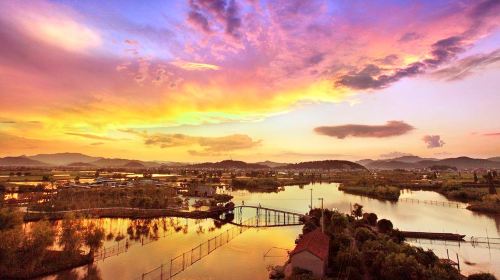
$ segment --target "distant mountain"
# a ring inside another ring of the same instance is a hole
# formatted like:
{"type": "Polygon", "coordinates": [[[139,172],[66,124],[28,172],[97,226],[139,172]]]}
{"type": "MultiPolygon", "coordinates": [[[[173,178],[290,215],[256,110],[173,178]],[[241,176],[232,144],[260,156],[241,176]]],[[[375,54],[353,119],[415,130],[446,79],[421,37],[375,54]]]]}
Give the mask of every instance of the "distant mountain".
{"type": "Polygon", "coordinates": [[[159,164],[161,164],[161,167],[167,167],[165,168],[172,167],[180,167],[188,165],[186,164],[188,163],[179,162],[163,161],[158,161],[159,164]]]}
{"type": "Polygon", "coordinates": [[[102,158],[98,160],[91,163],[99,167],[140,167],[140,166],[137,165],[139,164],[143,165],[141,167],[159,167],[160,165],[159,163],[155,162],[150,162],[134,160],[125,159],[113,158],[112,159],[108,158],[102,158]],[[127,166],[130,165],[132,166],[127,166]]]}
{"type": "Polygon", "coordinates": [[[457,158],[451,158],[440,160],[433,163],[437,164],[442,165],[454,166],[461,169],[480,168],[500,168],[500,162],[491,161],[486,159],[476,159],[468,157],[459,157],[457,158]]]}
{"type": "Polygon", "coordinates": [[[208,162],[202,163],[185,166],[191,168],[224,169],[269,169],[269,167],[265,165],[252,163],[247,163],[242,161],[228,160],[223,160],[225,161],[215,162],[216,163],[208,162]]]}
{"type": "Polygon", "coordinates": [[[428,168],[434,166],[446,166],[455,167],[459,169],[489,168],[500,168],[500,161],[496,161],[485,159],[478,159],[467,157],[448,158],[440,160],[429,158],[426,159],[412,156],[411,158],[406,157],[386,160],[380,160],[364,161],[363,165],[370,169],[407,169],[428,168]]]}
{"type": "Polygon", "coordinates": [[[407,163],[416,163],[422,161],[436,161],[439,159],[431,158],[423,158],[416,156],[402,156],[400,157],[399,157],[391,159],[391,161],[395,161],[407,163]]]}
{"type": "Polygon", "coordinates": [[[409,169],[418,168],[418,165],[415,163],[411,163],[393,160],[376,160],[364,164],[362,165],[370,169],[409,169]]]}
{"type": "Polygon", "coordinates": [[[496,157],[492,157],[487,159],[487,160],[496,162],[500,162],[500,156],[496,157]]]}
{"type": "Polygon", "coordinates": [[[96,166],[91,163],[83,162],[75,162],[68,164],[65,166],[72,167],[94,167],[96,166]]]}
{"type": "Polygon", "coordinates": [[[356,163],[360,164],[364,166],[365,166],[374,162],[376,160],[368,159],[364,159],[362,160],[356,161],[356,163]]]}
{"type": "Polygon", "coordinates": [[[145,168],[146,166],[142,163],[139,161],[130,161],[127,163],[122,167],[135,168],[145,168]]]}
{"type": "Polygon", "coordinates": [[[267,160],[268,161],[258,162],[256,164],[268,166],[268,167],[273,168],[284,166],[288,165],[286,164],[288,163],[282,163],[274,162],[267,160]]]}
{"type": "Polygon", "coordinates": [[[83,163],[87,163],[95,161],[102,158],[100,157],[94,157],[79,153],[56,153],[52,154],[40,154],[32,156],[29,156],[29,158],[34,160],[44,162],[53,165],[67,165],[71,163],[79,162],[83,163]]]}
{"type": "Polygon", "coordinates": [[[289,164],[284,166],[280,168],[287,169],[324,169],[347,170],[366,170],[366,168],[360,164],[349,161],[341,160],[325,160],[321,161],[314,161],[304,162],[293,164],[289,164]]]}
{"type": "Polygon", "coordinates": [[[35,160],[29,158],[25,156],[19,156],[17,157],[8,157],[0,158],[0,166],[48,166],[49,164],[35,160]]]}

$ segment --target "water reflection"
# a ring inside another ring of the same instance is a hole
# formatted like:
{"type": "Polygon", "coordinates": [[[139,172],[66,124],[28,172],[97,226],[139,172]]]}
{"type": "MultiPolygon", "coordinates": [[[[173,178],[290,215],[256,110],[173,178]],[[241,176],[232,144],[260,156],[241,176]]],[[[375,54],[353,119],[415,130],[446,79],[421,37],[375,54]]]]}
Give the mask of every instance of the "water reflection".
{"type": "MultiPolygon", "coordinates": [[[[286,187],[282,191],[270,193],[252,193],[242,190],[230,192],[234,197],[235,204],[260,205],[272,208],[287,209],[301,213],[307,212],[311,203],[310,188],[314,189],[312,202],[314,207],[320,207],[319,198],[324,198],[324,206],[328,208],[336,208],[347,213],[354,203],[363,204],[366,212],[375,212],[380,218],[391,219],[395,226],[402,230],[419,231],[449,232],[465,234],[469,236],[479,236],[500,237],[500,217],[477,214],[465,209],[401,202],[393,203],[344,193],[338,190],[338,184],[323,183],[303,187],[295,186],[286,187]]],[[[222,221],[175,218],[161,218],[157,219],[98,219],[110,237],[105,243],[105,248],[128,241],[130,246],[127,251],[94,263],[100,272],[102,279],[135,279],[143,273],[164,263],[168,263],[170,259],[225,231],[233,226],[222,221]],[[118,235],[123,238],[117,242],[118,235]]],[[[272,247],[292,249],[297,236],[301,231],[301,226],[250,229],[177,276],[176,279],[232,279],[267,279],[267,265],[283,264],[287,257],[263,258],[264,254],[272,247]]],[[[459,255],[461,262],[462,272],[469,273],[480,270],[493,272],[500,277],[500,250],[484,248],[474,248],[464,243],[459,247],[451,244],[416,244],[434,250],[441,257],[447,257],[446,248],[451,256],[459,255]]],[[[403,191],[402,197],[426,200],[448,201],[443,195],[427,191],[403,191]]],[[[81,277],[85,275],[86,267],[73,270],[81,277]]],[[[243,217],[251,217],[255,215],[255,211],[244,211],[243,217]]]]}
{"type": "Polygon", "coordinates": [[[55,278],[55,280],[99,280],[103,279],[101,275],[101,273],[98,267],[94,264],[89,264],[91,265],[87,265],[82,269],[78,270],[74,269],[73,270],[69,270],[59,273],[55,278]]]}

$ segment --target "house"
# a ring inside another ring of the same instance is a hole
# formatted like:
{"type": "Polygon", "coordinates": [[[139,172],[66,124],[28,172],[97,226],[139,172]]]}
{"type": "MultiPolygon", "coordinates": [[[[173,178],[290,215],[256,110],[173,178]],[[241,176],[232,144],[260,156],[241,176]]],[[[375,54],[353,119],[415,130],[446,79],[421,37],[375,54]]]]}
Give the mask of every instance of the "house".
{"type": "Polygon", "coordinates": [[[291,275],[294,268],[298,268],[311,271],[314,277],[319,278],[323,278],[325,275],[327,267],[329,254],[329,246],[330,238],[322,232],[320,228],[317,229],[302,236],[302,237],[298,242],[294,250],[290,252],[290,257],[289,262],[286,266],[285,270],[285,274],[288,278],[291,275]]]}
{"type": "Polygon", "coordinates": [[[216,193],[216,188],[215,186],[197,183],[192,183],[188,185],[188,195],[198,197],[213,197],[216,193]]]}
{"type": "Polygon", "coordinates": [[[94,182],[90,185],[93,187],[115,187],[120,183],[117,181],[112,179],[108,179],[101,177],[94,179],[94,182]]]}

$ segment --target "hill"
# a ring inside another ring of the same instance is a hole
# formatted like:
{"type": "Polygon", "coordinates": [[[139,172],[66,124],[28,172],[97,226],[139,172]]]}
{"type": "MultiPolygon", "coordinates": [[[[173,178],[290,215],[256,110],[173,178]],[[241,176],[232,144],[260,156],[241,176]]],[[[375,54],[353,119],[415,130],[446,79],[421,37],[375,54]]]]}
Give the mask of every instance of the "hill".
{"type": "Polygon", "coordinates": [[[428,168],[434,166],[444,166],[455,167],[459,169],[489,168],[500,168],[500,162],[486,159],[477,159],[468,157],[464,157],[450,158],[440,160],[436,159],[428,159],[420,158],[421,160],[416,161],[416,157],[402,162],[400,158],[385,160],[372,160],[370,161],[364,160],[363,163],[364,166],[370,169],[411,169],[428,168]]]}
{"type": "Polygon", "coordinates": [[[0,166],[49,166],[49,164],[35,160],[29,158],[25,156],[19,156],[17,157],[8,157],[0,158],[0,166]]]}
{"type": "Polygon", "coordinates": [[[124,165],[124,167],[133,168],[145,168],[146,166],[142,163],[139,161],[130,161],[124,165]]]}
{"type": "Polygon", "coordinates": [[[419,168],[419,165],[415,163],[411,163],[393,160],[375,160],[373,161],[362,165],[364,166],[371,169],[410,169],[419,168]]]}
{"type": "Polygon", "coordinates": [[[213,162],[208,162],[197,164],[189,165],[185,167],[193,168],[214,169],[269,169],[269,167],[265,165],[253,163],[248,163],[241,161],[229,160],[225,160],[223,161],[212,163],[213,162]]]}
{"type": "Polygon", "coordinates": [[[440,160],[433,163],[437,164],[442,165],[454,166],[461,169],[480,168],[500,168],[500,162],[491,161],[486,159],[478,159],[467,157],[458,157],[456,158],[451,158],[440,160]]]}
{"type": "Polygon", "coordinates": [[[94,157],[79,153],[56,153],[52,154],[38,154],[33,156],[29,156],[29,158],[38,161],[46,163],[53,165],[66,165],[77,162],[84,163],[89,163],[101,159],[101,157],[94,157]]]}
{"type": "Polygon", "coordinates": [[[94,167],[96,166],[90,163],[84,162],[74,162],[69,164],[68,164],[65,166],[72,167],[94,167]]]}
{"type": "Polygon", "coordinates": [[[500,162],[500,156],[496,157],[492,157],[487,159],[487,160],[496,162],[500,162]]]}
{"type": "Polygon", "coordinates": [[[268,167],[273,168],[285,166],[287,165],[287,163],[283,163],[273,162],[268,160],[266,161],[254,163],[256,164],[268,166],[268,167]]]}
{"type": "Polygon", "coordinates": [[[149,162],[134,160],[125,159],[113,158],[102,158],[98,160],[90,163],[99,167],[134,167],[136,168],[140,166],[138,164],[143,165],[139,167],[156,167],[160,166],[160,164],[156,162],[149,162]],[[132,166],[127,166],[130,164],[132,166]]]}
{"type": "Polygon", "coordinates": [[[360,164],[349,161],[341,160],[324,160],[322,161],[316,161],[304,162],[293,164],[289,164],[280,168],[284,169],[324,169],[347,170],[366,170],[366,168],[360,164]]]}
{"type": "Polygon", "coordinates": [[[436,161],[439,159],[431,158],[422,158],[418,156],[403,156],[401,157],[397,157],[389,160],[396,161],[406,163],[415,163],[423,161],[436,161]]]}

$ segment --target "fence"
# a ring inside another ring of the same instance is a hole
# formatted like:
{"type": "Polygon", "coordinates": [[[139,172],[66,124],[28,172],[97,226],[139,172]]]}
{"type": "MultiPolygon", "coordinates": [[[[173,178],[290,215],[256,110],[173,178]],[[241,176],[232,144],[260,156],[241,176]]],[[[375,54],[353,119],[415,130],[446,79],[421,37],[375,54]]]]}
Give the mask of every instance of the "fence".
{"type": "Polygon", "coordinates": [[[128,240],[124,242],[120,242],[117,244],[109,247],[105,247],[100,250],[94,254],[94,261],[97,261],[104,260],[107,258],[118,255],[125,252],[129,249],[131,245],[129,245],[128,240]]]}
{"type": "Polygon", "coordinates": [[[482,237],[470,237],[469,240],[458,241],[440,240],[420,239],[414,238],[406,238],[407,243],[408,242],[425,245],[437,245],[452,246],[461,247],[462,244],[470,244],[474,248],[500,249],[500,238],[482,237]]]}
{"type": "Polygon", "coordinates": [[[462,203],[445,201],[424,200],[423,200],[411,198],[400,198],[399,197],[398,202],[407,202],[417,204],[423,204],[440,206],[447,207],[455,208],[464,209],[466,208],[466,204],[462,203]]]}
{"type": "Polygon", "coordinates": [[[188,268],[189,267],[208,255],[218,248],[226,244],[236,237],[250,228],[250,226],[256,224],[255,218],[251,218],[242,223],[247,226],[234,226],[216,236],[181,254],[175,257],[171,258],[170,262],[164,263],[157,267],[143,274],[137,278],[143,280],[148,279],[158,279],[162,280],[167,279],[171,279],[188,268]]]}

